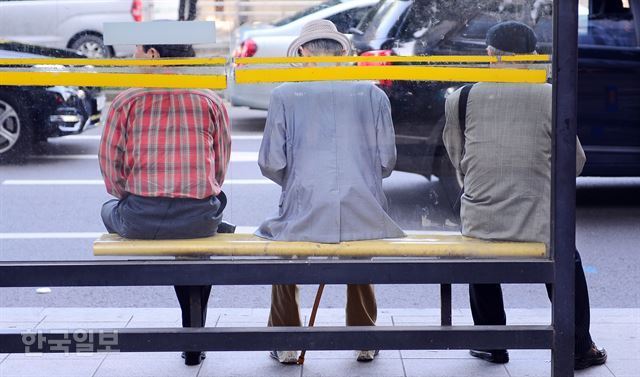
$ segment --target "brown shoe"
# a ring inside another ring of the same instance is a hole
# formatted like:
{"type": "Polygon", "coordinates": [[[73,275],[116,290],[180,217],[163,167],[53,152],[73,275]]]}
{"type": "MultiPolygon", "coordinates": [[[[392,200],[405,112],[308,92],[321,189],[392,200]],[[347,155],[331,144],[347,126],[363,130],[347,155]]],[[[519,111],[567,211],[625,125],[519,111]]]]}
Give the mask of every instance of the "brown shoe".
{"type": "Polygon", "coordinates": [[[594,342],[592,343],[591,348],[584,353],[580,355],[576,355],[574,362],[574,369],[577,370],[585,369],[594,366],[605,364],[607,359],[607,354],[605,349],[598,349],[594,342]]]}

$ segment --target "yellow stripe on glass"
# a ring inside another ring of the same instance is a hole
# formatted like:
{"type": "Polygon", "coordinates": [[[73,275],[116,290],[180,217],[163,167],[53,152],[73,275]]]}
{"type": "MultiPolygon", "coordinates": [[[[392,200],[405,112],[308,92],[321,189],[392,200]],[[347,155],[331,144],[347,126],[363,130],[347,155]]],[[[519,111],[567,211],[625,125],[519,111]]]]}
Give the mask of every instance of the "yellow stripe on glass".
{"type": "MultiPolygon", "coordinates": [[[[121,73],[91,72],[51,72],[11,71],[10,66],[26,67],[35,65],[44,66],[148,67],[195,66],[226,66],[227,58],[156,59],[0,59],[0,66],[8,67],[0,73],[0,85],[25,86],[44,86],[63,85],[109,87],[146,87],[150,88],[225,89],[227,85],[227,79],[223,74],[121,73]]],[[[236,84],[319,81],[381,80],[442,81],[461,82],[545,83],[547,78],[546,69],[522,69],[514,67],[509,68],[509,63],[500,68],[490,67],[437,66],[416,64],[414,65],[392,65],[276,68],[264,69],[236,68],[234,76],[236,84]]],[[[516,55],[499,57],[481,56],[446,56],[332,57],[262,58],[238,58],[235,63],[245,65],[249,64],[262,65],[268,64],[365,62],[374,63],[388,62],[415,63],[448,63],[461,64],[468,63],[481,64],[501,62],[517,62],[542,63],[550,61],[550,55],[516,55]]]]}
{"type": "Polygon", "coordinates": [[[225,89],[227,85],[225,75],[189,75],[167,74],[143,74],[109,73],[63,72],[14,72],[0,71],[0,85],[5,86],[83,86],[106,87],[135,87],[158,88],[173,88],[178,89],[182,88],[197,89],[225,89]]]}
{"type": "MultiPolygon", "coordinates": [[[[233,60],[236,64],[254,65],[308,63],[374,63],[389,62],[412,63],[483,63],[516,62],[542,63],[551,61],[550,55],[531,55],[491,56],[474,55],[470,56],[341,56],[319,57],[277,57],[255,58],[237,58],[233,60]]],[[[0,66],[58,65],[75,66],[131,67],[150,66],[225,66],[230,60],[223,57],[214,57],[212,58],[180,58],[158,59],[95,59],[73,58],[32,58],[28,59],[16,58],[0,59],[0,66]]]]}
{"type": "Polygon", "coordinates": [[[28,59],[14,58],[0,59],[0,66],[21,66],[44,65],[86,66],[117,67],[165,66],[223,66],[227,64],[227,58],[207,58],[153,59],[94,59],[72,58],[56,58],[52,59],[44,58],[32,58],[28,59]]]}
{"type": "Polygon", "coordinates": [[[543,63],[552,61],[550,55],[522,55],[504,56],[469,55],[465,56],[338,56],[316,57],[276,57],[254,58],[237,58],[233,61],[238,64],[251,65],[285,64],[308,63],[378,63],[388,62],[411,63],[461,63],[459,64],[472,63],[523,62],[534,63],[543,63]]]}
{"type": "Polygon", "coordinates": [[[437,67],[421,66],[351,66],[349,67],[314,67],[270,69],[238,69],[235,73],[235,82],[239,84],[285,82],[324,81],[359,80],[393,80],[426,81],[471,82],[522,83],[545,83],[547,79],[547,73],[545,69],[482,68],[437,67]]]}

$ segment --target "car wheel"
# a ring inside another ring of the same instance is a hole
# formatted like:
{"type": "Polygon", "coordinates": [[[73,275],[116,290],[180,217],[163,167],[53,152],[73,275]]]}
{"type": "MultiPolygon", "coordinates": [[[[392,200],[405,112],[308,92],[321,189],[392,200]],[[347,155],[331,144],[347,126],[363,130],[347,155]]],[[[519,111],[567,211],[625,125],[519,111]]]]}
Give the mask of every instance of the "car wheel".
{"type": "Polygon", "coordinates": [[[110,52],[108,48],[104,45],[102,37],[96,35],[90,34],[84,34],[79,37],[70,45],[71,49],[75,50],[89,58],[102,58],[110,56],[110,52]]]}
{"type": "Polygon", "coordinates": [[[21,105],[13,98],[4,96],[0,96],[0,160],[6,161],[23,159],[28,156],[31,151],[33,135],[33,131],[30,124],[29,118],[21,105]]]}
{"type": "Polygon", "coordinates": [[[447,154],[443,146],[438,148],[434,157],[435,159],[435,172],[451,208],[455,216],[458,217],[460,210],[460,199],[462,192],[462,187],[463,185],[462,178],[458,175],[447,154]]]}

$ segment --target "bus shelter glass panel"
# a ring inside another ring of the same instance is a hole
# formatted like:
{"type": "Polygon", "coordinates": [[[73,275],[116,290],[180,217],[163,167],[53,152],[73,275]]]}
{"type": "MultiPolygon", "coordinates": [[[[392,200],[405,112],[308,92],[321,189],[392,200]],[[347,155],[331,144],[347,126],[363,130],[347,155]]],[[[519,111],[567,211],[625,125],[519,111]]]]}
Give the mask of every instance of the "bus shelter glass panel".
{"type": "MultiPolygon", "coordinates": [[[[5,260],[61,260],[101,258],[93,256],[91,242],[106,231],[104,217],[125,215],[121,211],[101,213],[105,201],[135,197],[200,201],[226,193],[226,208],[218,215],[237,226],[236,232],[287,241],[335,242],[432,234],[547,243],[550,225],[551,97],[552,2],[536,0],[425,1],[375,0],[289,2],[276,0],[272,6],[241,1],[198,1],[179,10],[179,1],[79,1],[0,1],[0,75],[0,142],[2,207],[0,228],[5,260]],[[165,45],[176,35],[157,33],[153,43],[137,43],[135,34],[127,44],[105,44],[105,24],[115,23],[159,24],[168,20],[215,21],[215,40],[204,44],[165,45]],[[337,30],[327,35],[304,27],[318,20],[330,20],[337,30]],[[517,22],[516,33],[495,33],[497,24],[517,22]],[[69,24],[91,13],[91,27],[69,24]],[[459,104],[462,86],[470,88],[466,107],[459,104]],[[482,197],[502,199],[485,209],[482,197]],[[525,202],[532,217],[523,219],[520,203],[525,202]],[[465,113],[466,132],[461,130],[459,114],[465,113]],[[230,134],[221,136],[223,123],[228,124],[230,134]],[[490,29],[493,33],[493,47],[486,44],[490,29]]],[[[151,214],[125,221],[138,238],[185,238],[172,224],[165,234],[152,229],[164,214],[151,214]]]]}

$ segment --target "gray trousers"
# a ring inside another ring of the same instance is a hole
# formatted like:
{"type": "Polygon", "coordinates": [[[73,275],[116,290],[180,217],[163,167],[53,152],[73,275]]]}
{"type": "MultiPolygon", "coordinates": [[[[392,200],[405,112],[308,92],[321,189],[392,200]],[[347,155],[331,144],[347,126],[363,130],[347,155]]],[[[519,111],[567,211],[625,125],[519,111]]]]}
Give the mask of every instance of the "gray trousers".
{"type": "Polygon", "coordinates": [[[101,215],[105,226],[110,233],[116,233],[125,238],[138,239],[181,239],[207,237],[215,234],[218,226],[222,220],[222,213],[226,205],[226,196],[221,192],[219,196],[203,199],[150,197],[145,197],[134,195],[129,195],[122,199],[114,199],[106,202],[102,208],[101,215]]]}
{"type": "MultiPolygon", "coordinates": [[[[102,219],[107,230],[111,233],[116,233],[125,238],[138,239],[181,239],[205,237],[214,235],[222,220],[222,214],[226,204],[226,196],[221,192],[219,196],[203,199],[148,197],[133,195],[129,195],[121,200],[115,199],[108,201],[103,205],[101,213],[102,219]]],[[[207,305],[211,289],[210,286],[174,286],[175,290],[182,312],[182,327],[203,327],[206,321],[207,305]],[[200,298],[201,323],[192,323],[191,317],[190,293],[195,291],[200,298]]]]}

